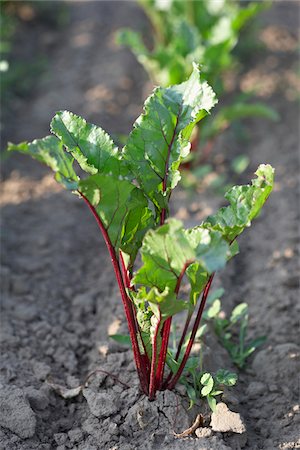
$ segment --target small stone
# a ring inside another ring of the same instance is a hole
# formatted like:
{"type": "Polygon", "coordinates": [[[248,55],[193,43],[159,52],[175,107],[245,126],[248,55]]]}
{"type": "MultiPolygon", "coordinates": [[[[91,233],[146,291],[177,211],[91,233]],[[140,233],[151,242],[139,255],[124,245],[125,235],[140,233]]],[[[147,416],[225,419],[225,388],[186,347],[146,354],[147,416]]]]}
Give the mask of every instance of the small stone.
{"type": "Polygon", "coordinates": [[[206,427],[203,427],[196,429],[195,433],[198,438],[207,438],[211,436],[212,435],[212,431],[211,428],[206,427]]]}
{"type": "Polygon", "coordinates": [[[50,373],[51,372],[51,368],[46,364],[44,362],[40,362],[36,361],[33,365],[33,369],[34,373],[38,380],[43,381],[45,380],[50,373]]]}
{"type": "Polygon", "coordinates": [[[112,394],[110,395],[106,393],[100,393],[102,392],[97,393],[88,388],[83,390],[83,395],[86,399],[90,410],[92,414],[96,417],[100,418],[109,417],[113,414],[116,414],[118,410],[118,406],[116,403],[116,397],[112,394]]]}
{"type": "Polygon", "coordinates": [[[211,427],[213,431],[220,432],[227,432],[244,433],[246,430],[243,420],[240,414],[230,411],[225,403],[218,403],[216,407],[216,411],[212,413],[211,420],[211,427]]]}
{"type": "Polygon", "coordinates": [[[24,439],[34,436],[36,427],[36,417],[23,393],[21,389],[10,387],[3,387],[0,391],[0,402],[1,406],[0,423],[1,426],[8,429],[19,436],[19,437],[24,439]]]}

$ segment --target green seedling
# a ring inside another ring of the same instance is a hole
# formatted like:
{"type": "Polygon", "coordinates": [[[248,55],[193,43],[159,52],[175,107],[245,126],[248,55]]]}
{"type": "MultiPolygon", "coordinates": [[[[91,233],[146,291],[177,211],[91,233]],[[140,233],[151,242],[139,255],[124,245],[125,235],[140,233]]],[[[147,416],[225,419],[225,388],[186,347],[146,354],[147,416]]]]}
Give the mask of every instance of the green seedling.
{"type": "Polygon", "coordinates": [[[9,144],[9,150],[27,154],[49,166],[55,173],[55,180],[84,202],[94,217],[108,249],[123,304],[137,370],[142,391],[153,401],[158,390],[173,389],[181,377],[190,355],[214,276],[238,251],[237,238],[259,213],[272,190],[274,170],[270,165],[260,164],[250,185],[232,187],[225,196],[229,204],[194,228],[186,229],[180,221],[169,218],[169,199],[180,178],[179,166],[190,149],[189,139],[196,124],[207,115],[216,102],[216,96],[208,84],[201,81],[199,67],[194,65],[193,72],[186,82],[166,88],[158,87],[146,101],[142,115],[136,121],[124,147],[119,150],[108,134],[102,129],[67,111],[58,112],[51,121],[52,135],[29,143],[9,144]],[[177,364],[176,370],[164,377],[170,331],[173,317],[180,313],[185,313],[187,317],[174,359],[177,364]],[[187,278],[190,288],[189,299],[183,296],[180,289],[183,277],[187,278]],[[188,341],[180,360],[182,345],[191,328],[188,341]],[[141,263],[137,266],[137,254],[141,263]]]}
{"type": "MultiPolygon", "coordinates": [[[[245,367],[248,357],[259,347],[266,341],[266,336],[262,336],[247,341],[248,321],[248,307],[247,303],[241,303],[234,308],[229,318],[223,318],[217,314],[215,315],[213,320],[214,324],[214,329],[221,343],[228,352],[233,362],[241,369],[245,367]]],[[[216,312],[218,308],[218,304],[214,304],[211,308],[214,306],[216,312]]]]}

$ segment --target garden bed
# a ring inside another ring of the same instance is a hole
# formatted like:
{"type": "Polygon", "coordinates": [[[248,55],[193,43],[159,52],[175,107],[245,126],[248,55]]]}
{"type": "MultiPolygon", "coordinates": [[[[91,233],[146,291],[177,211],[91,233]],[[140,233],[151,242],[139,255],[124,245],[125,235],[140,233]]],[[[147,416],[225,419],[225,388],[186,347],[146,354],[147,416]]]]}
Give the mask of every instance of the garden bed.
{"type": "MultiPolygon", "coordinates": [[[[250,335],[267,334],[267,343],[252,358],[246,371],[240,372],[238,386],[224,397],[225,403],[238,415],[229,417],[227,424],[211,426],[208,409],[201,403],[189,412],[180,391],[159,393],[157,401],[151,403],[140,394],[131,351],[109,340],[108,334],[126,332],[122,307],[107,253],[92,217],[86,212],[84,203],[60,189],[48,171],[33,161],[13,155],[5,162],[1,199],[3,225],[2,264],[2,352],[0,390],[2,409],[0,443],[4,450],[25,450],[76,449],[80,450],[189,449],[278,449],[299,448],[299,400],[297,396],[297,373],[299,369],[299,347],[297,343],[297,322],[299,286],[299,258],[297,246],[299,214],[297,188],[299,170],[298,151],[298,128],[299,111],[293,98],[296,51],[282,38],[284,51],[271,45],[254,60],[246,70],[241,84],[267,80],[259,91],[282,116],[277,124],[252,119],[247,125],[251,138],[242,151],[249,156],[252,163],[243,178],[249,179],[260,162],[272,163],[276,170],[276,188],[257,223],[240,239],[241,253],[214,282],[225,287],[224,305],[230,309],[236,304],[246,300],[250,309],[250,335]],[[45,381],[50,376],[55,382],[71,387],[79,386],[89,371],[99,368],[117,375],[128,387],[99,372],[79,397],[67,401],[59,397],[45,381]],[[203,415],[203,425],[197,432],[181,438],[175,436],[191,426],[198,412],[203,415]]],[[[57,109],[69,109],[102,126],[112,133],[125,133],[139,114],[145,90],[145,75],[129,52],[114,47],[112,33],[121,26],[147,23],[137,6],[131,2],[69,3],[70,24],[53,36],[48,76],[40,81],[31,97],[15,105],[15,119],[8,138],[14,142],[46,135],[49,121],[57,109]]],[[[172,209],[189,225],[195,225],[219,205],[221,199],[212,193],[208,195],[180,191],[172,209]]],[[[268,34],[284,29],[293,43],[296,32],[297,7],[295,3],[278,2],[264,14],[265,40],[268,45],[268,34]]],[[[211,336],[208,343],[207,364],[231,368],[229,356],[211,336]]],[[[241,150],[231,134],[221,136],[214,150],[215,154],[224,153],[227,164],[241,150]]]]}

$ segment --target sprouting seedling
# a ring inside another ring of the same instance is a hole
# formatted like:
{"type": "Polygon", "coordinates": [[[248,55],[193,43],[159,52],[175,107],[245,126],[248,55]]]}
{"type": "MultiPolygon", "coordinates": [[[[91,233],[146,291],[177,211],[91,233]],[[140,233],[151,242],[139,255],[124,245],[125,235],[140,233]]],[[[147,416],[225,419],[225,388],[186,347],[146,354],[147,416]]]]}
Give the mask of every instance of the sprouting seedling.
{"type": "Polygon", "coordinates": [[[215,311],[211,310],[211,318],[213,321],[214,330],[220,341],[220,342],[228,352],[234,364],[241,369],[245,367],[248,357],[260,346],[266,341],[266,336],[261,336],[247,341],[248,321],[248,307],[247,303],[240,303],[235,307],[228,318],[220,316],[219,313],[222,305],[215,300],[211,307],[215,311]]]}
{"type": "Polygon", "coordinates": [[[9,144],[9,150],[18,150],[48,165],[55,173],[56,180],[84,200],[95,219],[102,234],[109,253],[122,299],[138,375],[142,391],[153,401],[157,390],[173,389],[181,376],[190,354],[214,276],[238,250],[236,238],[255,218],[272,190],[274,169],[268,165],[261,165],[256,172],[256,177],[250,185],[233,187],[225,196],[231,205],[220,209],[217,213],[195,228],[185,229],[180,221],[168,218],[170,195],[180,179],[179,167],[183,157],[187,155],[190,147],[189,140],[194,126],[209,112],[216,102],[215,94],[206,82],[201,82],[199,68],[194,64],[193,73],[186,82],[166,88],[156,88],[151,96],[146,100],[143,114],[136,121],[123,149],[119,150],[104,130],[67,111],[57,113],[51,123],[52,136],[19,145],[9,144]],[[173,316],[181,312],[187,313],[186,324],[179,342],[175,359],[178,363],[177,372],[164,376],[170,330],[173,316]],[[190,297],[185,301],[180,294],[181,281],[185,275],[190,283],[190,297]],[[82,179],[76,174],[75,160],[87,175],[82,179]],[[182,343],[191,328],[188,343],[180,360],[182,343]],[[141,256],[142,264],[137,270],[135,263],[138,252],[141,256]]]}
{"type": "Polygon", "coordinates": [[[235,385],[237,381],[237,375],[234,373],[224,369],[220,369],[214,374],[208,372],[200,371],[198,369],[197,363],[189,365],[186,369],[180,381],[185,387],[187,395],[190,401],[189,409],[193,406],[199,398],[206,400],[212,411],[215,411],[217,401],[217,397],[223,394],[224,387],[231,387],[235,385]]]}

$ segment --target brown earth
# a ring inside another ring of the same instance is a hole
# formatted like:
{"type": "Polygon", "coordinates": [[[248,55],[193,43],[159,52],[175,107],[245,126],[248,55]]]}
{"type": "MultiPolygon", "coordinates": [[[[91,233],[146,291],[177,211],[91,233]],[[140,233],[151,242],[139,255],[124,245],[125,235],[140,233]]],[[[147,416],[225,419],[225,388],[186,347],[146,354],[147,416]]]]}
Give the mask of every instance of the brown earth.
{"type": "MultiPolygon", "coordinates": [[[[251,165],[238,181],[247,182],[259,163],[271,163],[276,169],[276,187],[261,216],[240,240],[240,254],[218,278],[215,285],[225,286],[224,306],[229,310],[240,301],[247,301],[250,309],[249,336],[268,335],[267,343],[250,361],[248,369],[239,373],[239,383],[224,400],[235,413],[235,432],[212,431],[208,422],[193,437],[174,439],[173,431],[180,432],[191,425],[197,412],[207,412],[202,404],[188,413],[185,407],[177,407],[182,397],[168,392],[159,394],[156,402],[150,403],[139,394],[131,352],[109,341],[108,334],[126,331],[121,303],[106,250],[93,219],[80,201],[58,187],[47,170],[28,158],[13,154],[4,164],[1,192],[2,222],[2,350],[0,388],[1,406],[0,448],[4,450],[63,449],[91,450],[178,449],[282,449],[299,448],[299,399],[297,395],[297,375],[299,371],[298,319],[299,309],[299,269],[298,236],[299,210],[297,185],[299,174],[299,113],[295,93],[299,83],[296,74],[297,55],[295,46],[299,15],[298,2],[275,2],[263,16],[262,39],[268,48],[252,58],[241,79],[234,81],[243,89],[258,88],[258,95],[279,111],[281,119],[277,124],[256,119],[246,122],[250,140],[242,148],[232,133],[225,133],[217,142],[213,156],[225,154],[225,164],[242,151],[250,157],[251,165]],[[99,373],[80,397],[65,401],[52,391],[44,380],[50,375],[54,380],[70,387],[78,386],[89,371],[97,368],[111,371],[131,387],[126,387],[99,373]]],[[[68,109],[101,126],[114,135],[127,132],[140,112],[145,93],[149,89],[144,72],[129,52],[116,48],[113,42],[113,32],[120,27],[129,25],[142,30],[147,27],[146,19],[134,2],[72,2],[68,3],[70,22],[64,29],[54,30],[48,27],[24,25],[17,37],[17,44],[30,39],[32,52],[36,51],[35,41],[49,58],[47,74],[39,79],[30,97],[15,100],[10,106],[2,137],[14,142],[43,136],[48,133],[50,119],[57,110],[68,109]]],[[[197,224],[202,217],[221,203],[220,198],[210,192],[198,194],[178,191],[173,207],[175,214],[190,224],[197,224]]],[[[232,368],[227,354],[212,337],[215,347],[209,349],[208,364],[221,361],[225,367],[232,368]]]]}

